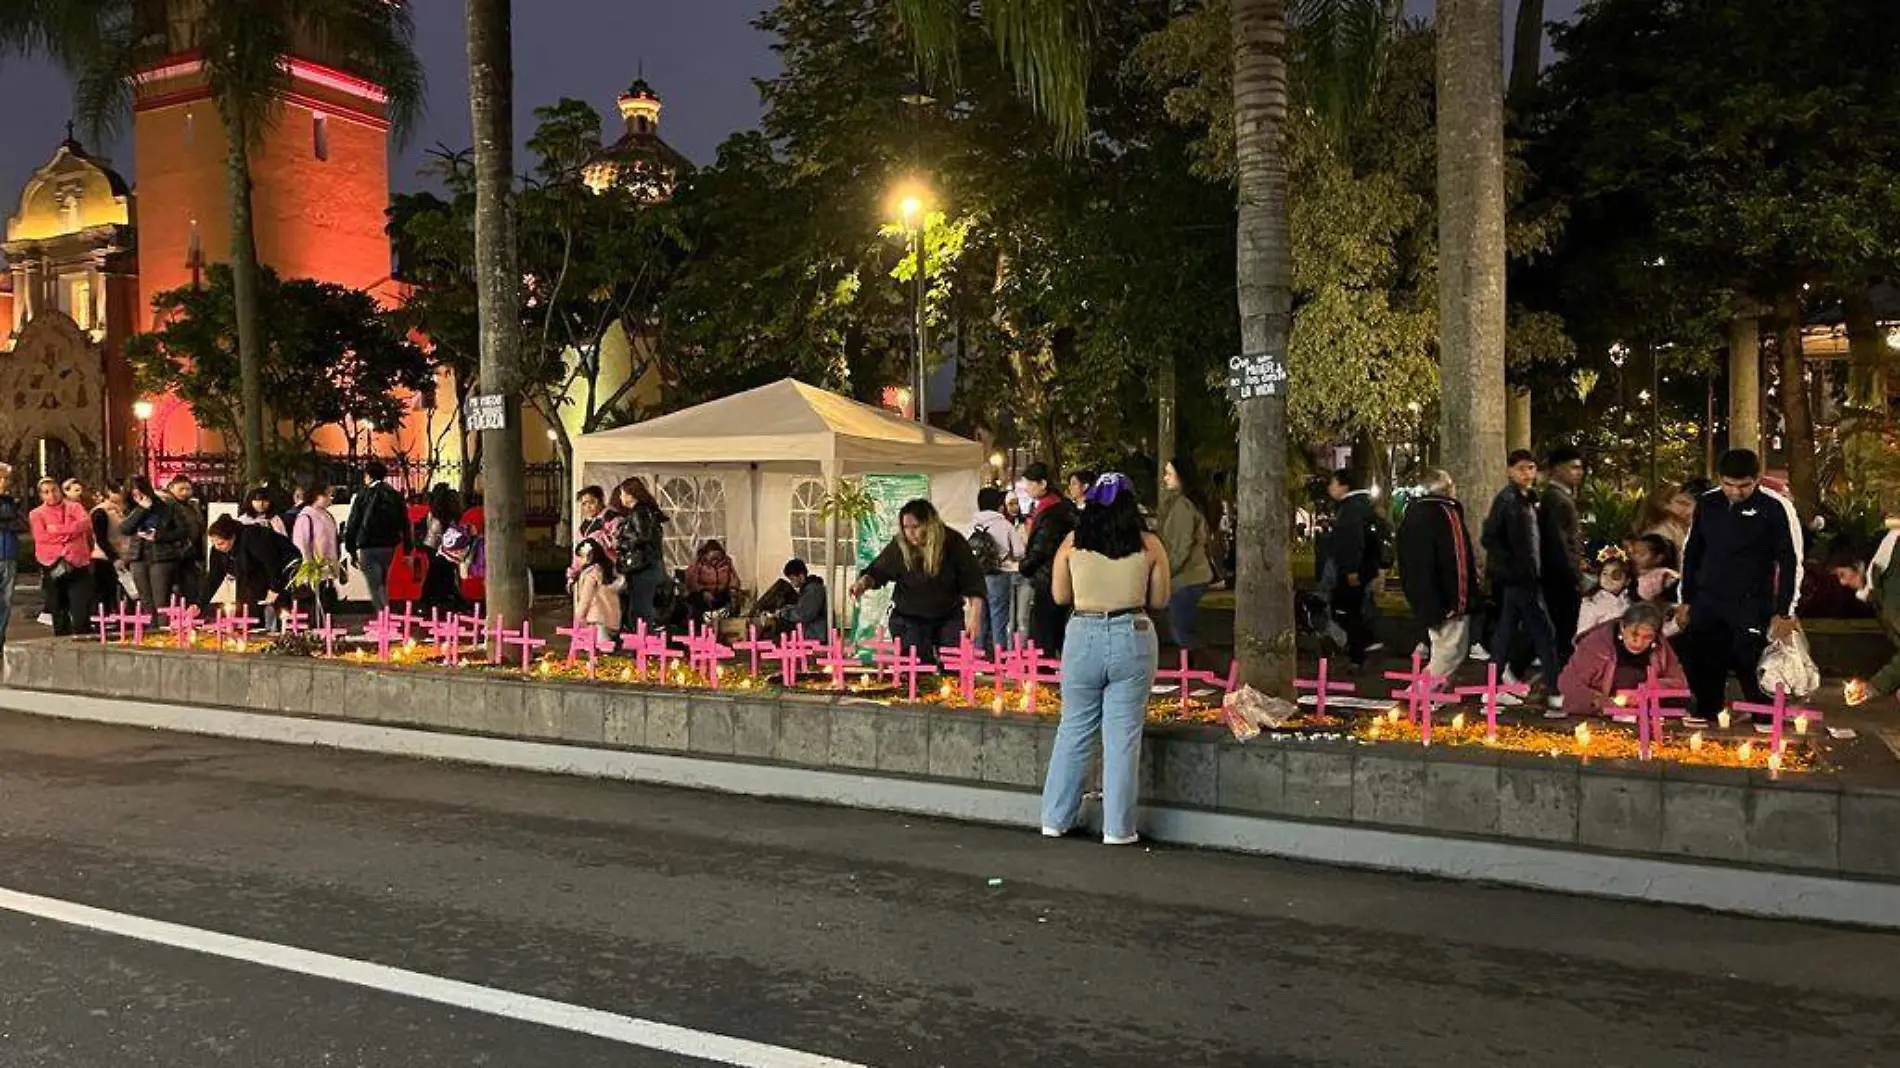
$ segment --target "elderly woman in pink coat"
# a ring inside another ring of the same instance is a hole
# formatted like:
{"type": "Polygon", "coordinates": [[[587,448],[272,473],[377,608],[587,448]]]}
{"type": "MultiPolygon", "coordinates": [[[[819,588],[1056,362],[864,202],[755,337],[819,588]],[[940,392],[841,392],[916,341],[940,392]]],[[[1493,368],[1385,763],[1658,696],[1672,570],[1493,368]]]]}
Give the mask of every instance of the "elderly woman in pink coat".
{"type": "Polygon", "coordinates": [[[1564,712],[1574,715],[1602,715],[1612,708],[1616,694],[1631,692],[1646,681],[1652,666],[1664,688],[1686,689],[1686,680],[1680,662],[1662,632],[1664,620],[1660,608],[1640,601],[1626,609],[1619,618],[1604,623],[1578,636],[1573,654],[1560,675],[1558,685],[1564,712]]]}

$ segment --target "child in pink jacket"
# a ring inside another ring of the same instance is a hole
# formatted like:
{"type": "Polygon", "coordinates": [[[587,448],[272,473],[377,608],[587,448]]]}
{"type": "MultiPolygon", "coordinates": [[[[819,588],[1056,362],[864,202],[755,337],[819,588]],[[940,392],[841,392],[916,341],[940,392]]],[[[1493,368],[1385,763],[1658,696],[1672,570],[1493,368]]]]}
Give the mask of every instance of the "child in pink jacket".
{"type": "Polygon", "coordinates": [[[625,582],[613,569],[609,555],[601,543],[592,537],[576,545],[574,575],[571,585],[574,606],[573,625],[577,627],[590,624],[596,627],[603,641],[611,641],[621,625],[622,615],[620,594],[625,582]]]}

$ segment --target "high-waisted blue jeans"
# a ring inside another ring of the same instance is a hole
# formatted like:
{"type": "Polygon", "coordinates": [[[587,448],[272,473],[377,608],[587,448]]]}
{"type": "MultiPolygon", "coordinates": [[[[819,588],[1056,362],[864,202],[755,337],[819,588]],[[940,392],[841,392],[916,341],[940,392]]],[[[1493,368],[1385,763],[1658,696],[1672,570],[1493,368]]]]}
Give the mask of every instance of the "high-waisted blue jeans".
{"type": "Polygon", "coordinates": [[[1076,821],[1086,783],[1096,734],[1100,732],[1103,757],[1103,834],[1109,838],[1126,838],[1136,833],[1140,754],[1146,710],[1158,663],[1157,635],[1149,617],[1137,614],[1107,619],[1078,616],[1069,620],[1062,658],[1062,689],[1063,709],[1044,786],[1041,818],[1043,827],[1066,832],[1076,821]]]}

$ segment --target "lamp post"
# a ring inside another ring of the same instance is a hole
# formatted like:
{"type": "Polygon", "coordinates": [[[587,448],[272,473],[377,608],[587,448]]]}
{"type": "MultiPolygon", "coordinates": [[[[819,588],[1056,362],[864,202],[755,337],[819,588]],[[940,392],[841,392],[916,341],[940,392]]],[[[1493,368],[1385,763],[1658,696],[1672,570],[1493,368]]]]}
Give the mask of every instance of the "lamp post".
{"type": "Polygon", "coordinates": [[[148,400],[143,399],[133,402],[132,411],[140,426],[141,452],[141,468],[148,480],[155,480],[152,463],[149,426],[155,410],[153,403],[148,400]]]}
{"type": "Polygon", "coordinates": [[[900,190],[896,202],[897,213],[910,243],[909,250],[914,259],[913,330],[914,351],[911,383],[916,422],[928,425],[928,408],[925,376],[926,372],[927,328],[925,313],[926,284],[925,231],[928,208],[925,191],[918,185],[900,190]]]}

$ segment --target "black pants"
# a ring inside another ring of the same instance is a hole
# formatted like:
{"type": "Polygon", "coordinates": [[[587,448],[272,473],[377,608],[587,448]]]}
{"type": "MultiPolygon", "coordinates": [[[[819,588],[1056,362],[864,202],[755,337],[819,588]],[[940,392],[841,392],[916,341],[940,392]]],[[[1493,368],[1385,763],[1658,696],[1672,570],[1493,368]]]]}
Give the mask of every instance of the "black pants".
{"type": "Polygon", "coordinates": [[[1698,716],[1712,718],[1724,707],[1728,677],[1731,673],[1739,680],[1745,700],[1758,703],[1766,702],[1768,697],[1759,684],[1757,670],[1767,643],[1766,623],[1738,622],[1711,611],[1692,609],[1689,628],[1679,638],[1684,669],[1698,716]]]}
{"type": "Polygon", "coordinates": [[[733,602],[733,595],[731,591],[718,591],[698,590],[687,594],[686,601],[690,618],[696,621],[708,613],[730,608],[733,602]]]}
{"type": "Polygon", "coordinates": [[[1568,661],[1573,651],[1581,606],[1580,591],[1566,578],[1545,584],[1545,600],[1552,626],[1558,663],[1545,665],[1548,680],[1554,680],[1568,661]]]}
{"type": "Polygon", "coordinates": [[[1364,665],[1373,637],[1373,631],[1369,607],[1369,591],[1365,585],[1348,585],[1342,577],[1332,591],[1331,609],[1334,617],[1346,634],[1348,656],[1355,666],[1364,665]]]}
{"type": "Polygon", "coordinates": [[[939,665],[938,652],[940,648],[957,646],[963,633],[963,618],[959,616],[943,619],[924,619],[892,612],[889,625],[893,638],[899,641],[906,651],[914,653],[926,664],[939,665]]]}
{"type": "Polygon", "coordinates": [[[1034,590],[1030,615],[1029,638],[1045,656],[1060,657],[1072,608],[1056,603],[1051,590],[1038,584],[1034,590]]]}
{"type": "Polygon", "coordinates": [[[1520,635],[1528,641],[1537,658],[1543,662],[1546,688],[1554,688],[1563,664],[1558,657],[1550,616],[1540,587],[1532,584],[1500,586],[1499,591],[1500,603],[1491,641],[1486,645],[1496,663],[1512,664],[1512,653],[1519,643],[1520,635]]]}
{"type": "Polygon", "coordinates": [[[43,572],[43,581],[46,586],[47,610],[53,618],[54,635],[62,636],[85,633],[91,626],[90,618],[96,607],[93,578],[89,567],[79,567],[71,570],[59,580],[51,579],[51,568],[43,572]]]}

